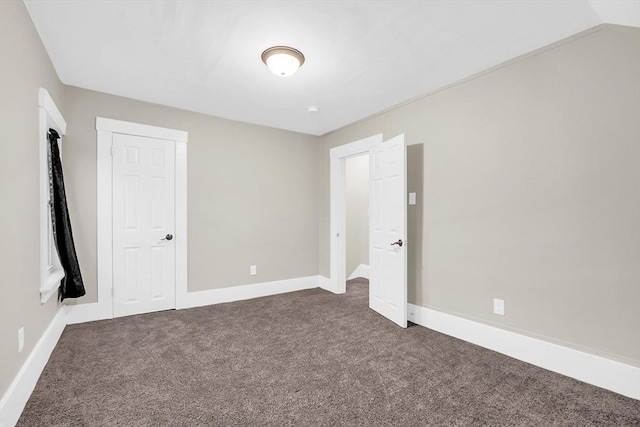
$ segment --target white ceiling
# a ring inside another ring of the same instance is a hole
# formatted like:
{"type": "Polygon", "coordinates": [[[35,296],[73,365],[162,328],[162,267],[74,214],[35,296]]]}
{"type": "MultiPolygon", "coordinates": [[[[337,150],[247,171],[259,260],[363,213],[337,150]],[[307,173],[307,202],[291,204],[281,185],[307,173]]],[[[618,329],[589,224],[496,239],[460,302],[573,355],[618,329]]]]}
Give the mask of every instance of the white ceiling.
{"type": "Polygon", "coordinates": [[[640,26],[640,1],[563,0],[471,1],[48,1],[24,0],[60,79],[66,84],[231,119],[317,135],[336,129],[402,102],[442,87],[500,63],[604,22],[640,26]],[[261,52],[272,45],[288,45],[303,51],[307,61],[293,77],[283,78],[272,75],[260,59],[261,52]],[[319,106],[320,113],[307,113],[307,106],[319,106]]]}

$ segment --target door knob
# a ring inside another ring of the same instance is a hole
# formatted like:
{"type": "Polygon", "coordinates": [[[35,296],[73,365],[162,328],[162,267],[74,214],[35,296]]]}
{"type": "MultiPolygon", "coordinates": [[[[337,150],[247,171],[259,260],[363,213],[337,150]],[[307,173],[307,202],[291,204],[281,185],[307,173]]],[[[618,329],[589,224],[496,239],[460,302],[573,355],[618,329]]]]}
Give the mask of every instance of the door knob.
{"type": "Polygon", "coordinates": [[[404,246],[403,245],[403,241],[400,239],[396,242],[391,243],[391,245],[398,245],[400,247],[404,246]]]}
{"type": "Polygon", "coordinates": [[[173,235],[172,234],[168,234],[165,236],[166,237],[160,240],[167,240],[169,241],[173,239],[173,235]]]}

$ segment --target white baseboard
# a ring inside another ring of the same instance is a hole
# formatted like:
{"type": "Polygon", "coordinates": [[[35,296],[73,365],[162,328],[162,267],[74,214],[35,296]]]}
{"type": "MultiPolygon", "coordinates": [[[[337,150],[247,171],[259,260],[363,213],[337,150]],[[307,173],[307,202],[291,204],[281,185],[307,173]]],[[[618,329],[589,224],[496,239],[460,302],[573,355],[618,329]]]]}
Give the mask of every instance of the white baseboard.
{"type": "Polygon", "coordinates": [[[305,277],[238,286],[187,293],[183,303],[178,309],[190,308],[249,299],[302,290],[316,288],[321,284],[321,276],[309,276],[305,277]]]}
{"type": "Polygon", "coordinates": [[[320,275],[319,278],[319,287],[326,290],[329,290],[330,283],[330,279],[328,277],[320,275]]]}
{"type": "Polygon", "coordinates": [[[362,278],[369,279],[369,265],[361,264],[360,263],[348,278],[347,280],[350,280],[356,278],[362,278]]]}
{"type": "Polygon", "coordinates": [[[14,426],[17,422],[40,376],[66,325],[66,313],[63,307],[60,307],[50,324],[36,344],[27,358],[22,367],[0,401],[0,426],[5,427],[14,426]]]}
{"type": "Polygon", "coordinates": [[[490,349],[517,359],[632,398],[640,399],[640,368],[602,357],[487,325],[424,307],[408,304],[408,320],[414,323],[486,348],[490,349]]]}
{"type": "MultiPolygon", "coordinates": [[[[308,277],[298,278],[240,286],[193,292],[187,293],[180,305],[175,309],[183,309],[236,301],[314,288],[320,285],[320,276],[310,276],[308,277]]],[[[87,304],[69,305],[65,307],[67,311],[67,324],[74,324],[106,319],[111,317],[104,317],[99,309],[99,303],[89,303],[87,304]]]]}
{"type": "Polygon", "coordinates": [[[65,307],[67,315],[67,324],[75,324],[111,318],[103,316],[99,309],[100,305],[97,303],[92,303],[72,305],[66,305],[65,307]]]}

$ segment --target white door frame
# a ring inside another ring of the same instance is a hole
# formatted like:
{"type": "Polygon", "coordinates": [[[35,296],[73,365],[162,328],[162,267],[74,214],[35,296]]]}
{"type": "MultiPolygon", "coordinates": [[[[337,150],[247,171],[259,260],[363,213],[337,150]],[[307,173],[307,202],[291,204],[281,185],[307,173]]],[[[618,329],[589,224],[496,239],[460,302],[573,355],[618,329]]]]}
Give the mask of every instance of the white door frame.
{"type": "Polygon", "coordinates": [[[172,141],[175,145],[175,211],[176,285],[176,308],[185,306],[187,291],[187,148],[188,132],[99,117],[96,117],[97,143],[97,247],[98,311],[99,318],[113,318],[113,278],[112,179],[112,139],[113,133],[147,137],[172,141]]]}
{"type": "Polygon", "coordinates": [[[323,288],[337,294],[346,293],[346,164],[346,160],[351,157],[369,153],[371,148],[383,143],[383,134],[379,134],[330,149],[330,276],[328,285],[323,288]]]}

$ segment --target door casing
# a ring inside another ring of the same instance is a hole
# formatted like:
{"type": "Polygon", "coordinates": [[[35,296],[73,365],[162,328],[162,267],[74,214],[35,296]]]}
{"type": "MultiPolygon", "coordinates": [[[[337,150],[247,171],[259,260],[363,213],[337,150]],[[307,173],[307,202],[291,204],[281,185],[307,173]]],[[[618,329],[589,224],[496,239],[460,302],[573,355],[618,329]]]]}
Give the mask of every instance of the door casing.
{"type": "Polygon", "coordinates": [[[175,219],[176,279],[176,309],[185,306],[186,302],[188,277],[187,272],[187,150],[188,132],[99,117],[96,118],[97,142],[97,218],[98,263],[97,267],[98,283],[98,318],[113,318],[113,219],[112,188],[113,177],[112,170],[112,141],[114,133],[162,139],[174,142],[175,151],[175,219]]]}
{"type": "Polygon", "coordinates": [[[383,143],[383,134],[378,134],[350,143],[330,149],[330,273],[329,282],[321,288],[337,294],[346,293],[346,159],[369,153],[371,148],[383,143]]]}

